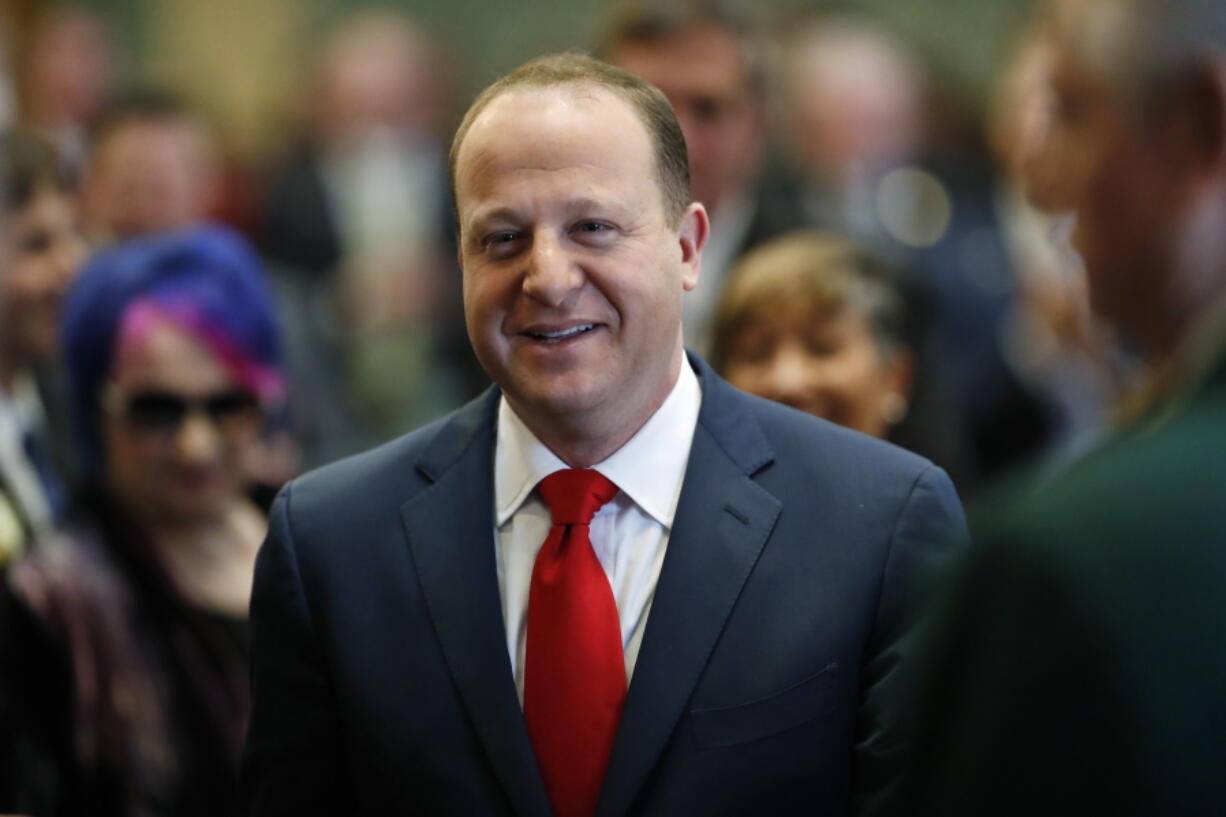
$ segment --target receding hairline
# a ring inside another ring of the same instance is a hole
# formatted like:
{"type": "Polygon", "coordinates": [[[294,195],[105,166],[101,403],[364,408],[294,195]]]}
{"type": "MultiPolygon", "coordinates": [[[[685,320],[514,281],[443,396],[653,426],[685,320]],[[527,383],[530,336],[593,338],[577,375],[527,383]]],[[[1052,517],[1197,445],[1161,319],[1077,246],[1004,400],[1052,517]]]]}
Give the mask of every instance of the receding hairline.
{"type": "MultiPolygon", "coordinates": [[[[639,126],[646,141],[650,165],[659,194],[662,210],[668,222],[678,221],[685,210],[674,213],[675,208],[671,202],[659,148],[647,115],[634,99],[632,88],[610,84],[593,77],[575,77],[566,79],[528,78],[507,83],[500,80],[490,86],[478,97],[465,115],[453,139],[449,153],[449,172],[458,229],[463,227],[459,217],[459,167],[461,154],[471,131],[487,114],[492,106],[509,96],[520,94],[555,94],[578,98],[590,97],[595,100],[601,95],[615,99],[621,103],[639,126]]],[[[645,87],[659,93],[654,87],[644,83],[645,87]]]]}
{"type": "Polygon", "coordinates": [[[651,138],[649,128],[641,113],[627,96],[616,89],[592,79],[576,78],[553,82],[527,82],[511,84],[501,88],[487,98],[477,100],[456,133],[450,150],[453,170],[458,160],[469,133],[487,114],[492,106],[510,96],[554,93],[575,98],[596,98],[599,93],[616,99],[624,105],[642,127],[650,144],[651,138]]]}
{"type": "MultiPolygon", "coordinates": [[[[464,226],[459,217],[459,189],[458,180],[460,163],[463,155],[464,145],[468,143],[468,133],[481,123],[494,107],[503,102],[508,97],[518,94],[552,94],[564,95],[566,99],[589,100],[597,103],[601,101],[595,92],[604,92],[604,96],[612,98],[621,103],[632,120],[640,126],[649,171],[656,179],[658,188],[660,186],[658,164],[650,131],[633,105],[611,89],[599,84],[588,81],[570,82],[536,86],[518,86],[506,88],[504,92],[491,97],[473,117],[464,135],[464,139],[456,145],[453,163],[453,193],[455,198],[457,221],[459,228],[464,226]],[[581,90],[584,85],[593,90],[592,94],[585,93],[581,90]]],[[[592,202],[589,198],[580,193],[576,193],[570,199],[576,202],[592,202]]],[[[667,203],[661,189],[661,208],[667,218],[668,212],[667,203]]]]}

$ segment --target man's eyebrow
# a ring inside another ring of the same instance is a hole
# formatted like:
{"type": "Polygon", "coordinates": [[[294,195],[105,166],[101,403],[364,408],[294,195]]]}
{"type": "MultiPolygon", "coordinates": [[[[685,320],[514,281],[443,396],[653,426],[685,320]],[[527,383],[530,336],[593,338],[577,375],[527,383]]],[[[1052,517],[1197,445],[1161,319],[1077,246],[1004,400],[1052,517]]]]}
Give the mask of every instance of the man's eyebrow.
{"type": "Polygon", "coordinates": [[[516,213],[512,208],[504,206],[493,207],[493,208],[476,210],[468,219],[465,225],[469,230],[493,222],[514,222],[518,220],[516,213]]]}
{"type": "MultiPolygon", "coordinates": [[[[467,221],[465,226],[470,230],[493,222],[501,222],[518,223],[521,219],[519,212],[513,208],[506,206],[497,206],[487,209],[477,209],[467,221]]],[[[565,212],[572,215],[594,210],[601,212],[611,212],[617,209],[615,205],[585,196],[576,196],[565,199],[559,206],[565,212]]]]}

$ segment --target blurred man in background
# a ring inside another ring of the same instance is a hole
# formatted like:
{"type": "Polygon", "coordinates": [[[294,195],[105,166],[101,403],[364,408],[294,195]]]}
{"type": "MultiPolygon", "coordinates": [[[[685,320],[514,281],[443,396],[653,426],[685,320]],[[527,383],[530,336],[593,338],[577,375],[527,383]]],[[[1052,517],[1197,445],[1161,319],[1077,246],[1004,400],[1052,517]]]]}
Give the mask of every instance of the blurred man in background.
{"type": "Polygon", "coordinates": [[[219,155],[213,134],[201,116],[180,98],[170,92],[153,89],[140,89],[124,94],[102,111],[93,132],[82,184],[83,214],[89,236],[98,243],[124,240],[156,232],[196,225],[213,215],[219,199],[221,184],[219,155]]]}
{"type": "Polygon", "coordinates": [[[704,253],[703,278],[684,306],[687,344],[701,353],[709,350],[711,323],[728,270],[742,253],[772,236],[803,224],[803,216],[794,185],[768,163],[765,45],[750,18],[729,0],[670,0],[663,3],[628,0],[615,7],[598,47],[604,59],[637,75],[659,88],[671,102],[686,137],[694,197],[712,213],[712,239],[704,253]]]}
{"type": "Polygon", "coordinates": [[[1051,15],[1037,15],[1018,40],[1007,66],[996,83],[986,130],[1000,170],[993,201],[1009,257],[1018,279],[1018,297],[1001,333],[1006,356],[1021,380],[1043,396],[1052,410],[1054,423],[1046,454],[1053,465],[1084,452],[1109,428],[1109,406],[1118,398],[1132,370],[1126,355],[1104,324],[1090,311],[1084,266],[1070,242],[1073,223],[1063,191],[1068,175],[1048,145],[1055,110],[1050,78],[1056,56],[1051,15]]]}
{"type": "Polygon", "coordinates": [[[306,97],[307,131],[269,180],[261,215],[260,243],[271,260],[288,321],[292,369],[299,394],[312,409],[303,415],[307,463],[319,464],[356,451],[426,421],[459,404],[485,385],[463,335],[442,117],[445,71],[440,70],[441,54],[430,33],[413,20],[389,10],[373,10],[348,18],[326,38],[306,97]]]}
{"type": "Polygon", "coordinates": [[[17,73],[24,78],[20,90],[23,124],[40,133],[51,142],[64,166],[74,172],[79,171],[86,160],[93,123],[113,92],[117,72],[115,46],[110,31],[101,18],[81,8],[45,3],[49,8],[37,16],[28,39],[17,52],[20,62],[17,73]]]}
{"type": "Polygon", "coordinates": [[[62,299],[86,253],[67,180],[52,149],[30,133],[10,132],[0,136],[0,565],[17,555],[24,546],[52,526],[66,505],[71,454],[65,419],[60,416],[60,388],[52,366],[56,354],[59,313],[62,299]]]}
{"type": "Polygon", "coordinates": [[[874,23],[851,16],[822,15],[791,28],[786,35],[781,80],[785,140],[789,157],[804,177],[806,210],[811,222],[878,246],[885,240],[913,245],[941,228],[937,222],[948,217],[934,206],[933,195],[883,198],[877,191],[885,175],[894,169],[917,162],[927,147],[926,71],[903,42],[874,23]],[[903,213],[882,212],[889,208],[903,208],[903,213]]]}
{"type": "Polygon", "coordinates": [[[1061,167],[1059,194],[1078,219],[1073,240],[1084,258],[1092,307],[1140,349],[1151,371],[1130,418],[1111,439],[1058,476],[1027,487],[979,518],[976,548],[963,566],[934,622],[931,671],[920,686],[914,760],[906,814],[975,815],[1184,815],[1221,813],[1226,750],[1226,594],[1226,518],[1221,511],[1226,468],[1226,191],[1226,7],[1217,0],[1063,0],[1054,4],[1054,114],[1047,148],[1061,167]]]}

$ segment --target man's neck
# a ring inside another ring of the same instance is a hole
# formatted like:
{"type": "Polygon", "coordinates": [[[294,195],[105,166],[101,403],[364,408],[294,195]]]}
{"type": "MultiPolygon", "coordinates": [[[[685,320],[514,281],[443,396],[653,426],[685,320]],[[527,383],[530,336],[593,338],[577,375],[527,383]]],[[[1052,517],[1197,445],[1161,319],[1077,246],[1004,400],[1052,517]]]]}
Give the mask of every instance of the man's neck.
{"type": "Polygon", "coordinates": [[[660,408],[676,385],[685,355],[680,353],[671,377],[664,380],[639,411],[629,414],[625,412],[624,404],[601,408],[568,416],[546,415],[522,406],[504,392],[504,398],[531,432],[560,459],[573,468],[587,468],[605,460],[628,442],[660,408]]]}

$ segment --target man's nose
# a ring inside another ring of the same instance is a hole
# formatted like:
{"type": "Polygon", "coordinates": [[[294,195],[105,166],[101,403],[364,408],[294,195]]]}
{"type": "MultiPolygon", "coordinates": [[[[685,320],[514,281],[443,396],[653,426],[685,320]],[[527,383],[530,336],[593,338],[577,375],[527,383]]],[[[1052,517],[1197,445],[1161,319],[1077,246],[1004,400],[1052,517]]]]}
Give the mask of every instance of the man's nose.
{"type": "Polygon", "coordinates": [[[583,285],[583,272],[560,241],[550,233],[542,231],[533,236],[531,249],[527,258],[527,268],[524,275],[523,290],[528,296],[548,306],[558,306],[583,285]]]}

